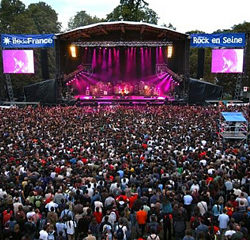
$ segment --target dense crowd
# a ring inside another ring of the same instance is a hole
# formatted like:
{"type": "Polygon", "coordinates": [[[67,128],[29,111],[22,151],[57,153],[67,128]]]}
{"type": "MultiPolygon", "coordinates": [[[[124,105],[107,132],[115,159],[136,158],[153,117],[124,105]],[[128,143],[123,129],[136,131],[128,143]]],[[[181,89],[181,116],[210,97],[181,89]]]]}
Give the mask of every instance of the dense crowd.
{"type": "Polygon", "coordinates": [[[221,111],[242,111],[249,121],[249,107],[232,107],[228,109],[224,107],[172,106],[138,106],[124,107],[120,106],[98,107],[58,107],[53,108],[39,107],[35,108],[29,107],[22,108],[0,109],[0,161],[1,165],[0,176],[0,233],[2,239],[43,240],[55,239],[60,240],[87,239],[85,240],[106,239],[128,240],[132,239],[163,240],[222,239],[248,239],[250,226],[250,168],[249,164],[250,156],[249,141],[225,141],[218,135],[218,126],[221,111]]]}

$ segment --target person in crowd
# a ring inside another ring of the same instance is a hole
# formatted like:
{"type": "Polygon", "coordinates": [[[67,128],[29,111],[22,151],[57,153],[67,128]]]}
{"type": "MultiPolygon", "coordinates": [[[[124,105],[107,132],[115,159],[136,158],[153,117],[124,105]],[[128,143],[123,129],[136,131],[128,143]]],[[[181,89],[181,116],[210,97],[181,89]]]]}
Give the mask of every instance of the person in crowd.
{"type": "Polygon", "coordinates": [[[183,239],[184,240],[195,240],[193,236],[192,237],[192,233],[191,230],[186,230],[185,235],[183,239]]]}

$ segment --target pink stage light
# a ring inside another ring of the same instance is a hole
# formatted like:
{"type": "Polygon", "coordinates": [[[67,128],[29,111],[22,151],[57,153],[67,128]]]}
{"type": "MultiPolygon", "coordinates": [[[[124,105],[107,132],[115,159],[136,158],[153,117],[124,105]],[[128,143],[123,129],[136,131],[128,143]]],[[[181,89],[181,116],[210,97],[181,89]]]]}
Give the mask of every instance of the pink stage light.
{"type": "Polygon", "coordinates": [[[141,49],[141,75],[142,77],[145,76],[145,68],[144,55],[144,51],[142,47],[141,49]]]}
{"type": "Polygon", "coordinates": [[[103,51],[102,65],[102,70],[105,70],[107,66],[106,56],[107,48],[104,48],[103,51]]]}
{"type": "Polygon", "coordinates": [[[95,69],[97,64],[96,53],[96,49],[93,50],[92,64],[92,69],[95,69]]]}
{"type": "Polygon", "coordinates": [[[163,64],[164,63],[163,52],[162,48],[160,46],[159,53],[159,58],[158,62],[159,64],[163,64]]]}

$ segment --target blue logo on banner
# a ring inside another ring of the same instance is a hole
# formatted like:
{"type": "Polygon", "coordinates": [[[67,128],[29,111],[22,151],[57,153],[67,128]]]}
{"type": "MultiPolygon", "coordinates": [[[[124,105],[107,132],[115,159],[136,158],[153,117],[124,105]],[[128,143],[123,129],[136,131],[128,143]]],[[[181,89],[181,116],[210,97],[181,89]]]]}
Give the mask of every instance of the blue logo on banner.
{"type": "Polygon", "coordinates": [[[5,34],[1,34],[1,44],[2,48],[41,48],[54,47],[54,34],[31,35],[15,35],[5,34]]]}
{"type": "Polygon", "coordinates": [[[191,47],[198,48],[202,48],[227,47],[245,47],[245,34],[243,33],[221,33],[219,34],[191,34],[191,47]]]}

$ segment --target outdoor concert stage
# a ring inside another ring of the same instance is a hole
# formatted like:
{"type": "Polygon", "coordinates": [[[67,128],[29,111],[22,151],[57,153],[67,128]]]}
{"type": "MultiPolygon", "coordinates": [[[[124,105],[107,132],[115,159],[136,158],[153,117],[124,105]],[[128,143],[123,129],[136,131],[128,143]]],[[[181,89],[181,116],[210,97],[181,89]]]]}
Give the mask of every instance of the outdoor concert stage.
{"type": "Polygon", "coordinates": [[[57,67],[58,71],[57,76],[61,76],[62,95],[69,99],[73,97],[83,104],[163,104],[167,101],[174,101],[174,96],[180,96],[184,90],[185,86],[185,76],[187,76],[189,71],[189,44],[188,35],[177,32],[167,28],[145,23],[127,22],[113,22],[99,23],[82,27],[63,33],[57,34],[56,45],[57,67]]]}

